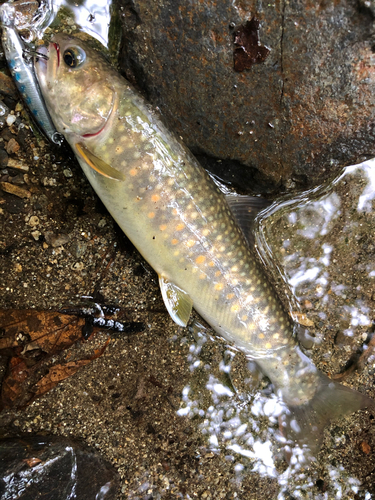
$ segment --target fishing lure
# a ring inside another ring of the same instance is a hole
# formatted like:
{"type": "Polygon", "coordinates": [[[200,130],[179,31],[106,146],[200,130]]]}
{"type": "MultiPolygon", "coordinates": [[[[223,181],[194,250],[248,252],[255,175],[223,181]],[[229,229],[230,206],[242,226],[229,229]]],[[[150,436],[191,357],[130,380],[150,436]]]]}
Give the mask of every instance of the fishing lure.
{"type": "Polygon", "coordinates": [[[63,137],[55,128],[46,107],[35,75],[34,68],[33,57],[36,53],[38,57],[47,57],[27,48],[17,31],[14,21],[15,17],[15,8],[8,4],[4,4],[0,6],[0,21],[2,28],[2,43],[8,65],[14,81],[21,95],[31,112],[33,117],[37,124],[49,140],[58,145],[62,145],[63,137]]]}

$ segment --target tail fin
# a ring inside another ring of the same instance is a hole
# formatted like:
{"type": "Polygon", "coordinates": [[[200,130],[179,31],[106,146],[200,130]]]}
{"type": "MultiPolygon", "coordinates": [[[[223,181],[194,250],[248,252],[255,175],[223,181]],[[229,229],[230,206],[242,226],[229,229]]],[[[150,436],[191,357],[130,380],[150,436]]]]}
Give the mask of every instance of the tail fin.
{"type": "Polygon", "coordinates": [[[316,455],[322,443],[324,428],[333,421],[361,409],[368,408],[370,411],[375,412],[375,401],[357,391],[342,385],[330,379],[322,373],[319,373],[318,388],[313,398],[308,402],[300,406],[289,406],[286,414],[282,420],[283,434],[305,449],[312,458],[316,455]]]}

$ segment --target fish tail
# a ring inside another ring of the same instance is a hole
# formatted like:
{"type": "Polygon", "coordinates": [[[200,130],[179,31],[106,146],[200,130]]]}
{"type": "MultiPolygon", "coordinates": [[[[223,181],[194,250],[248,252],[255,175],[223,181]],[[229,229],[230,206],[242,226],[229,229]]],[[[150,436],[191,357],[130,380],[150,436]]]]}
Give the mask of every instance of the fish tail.
{"type": "Polygon", "coordinates": [[[334,421],[341,417],[346,416],[358,410],[366,408],[375,413],[375,401],[369,397],[357,391],[343,385],[330,379],[322,373],[318,373],[317,384],[317,389],[313,398],[303,405],[297,406],[288,406],[288,409],[281,421],[282,433],[292,440],[301,447],[306,449],[307,453],[313,457],[318,452],[323,440],[324,434],[324,428],[334,421]]]}

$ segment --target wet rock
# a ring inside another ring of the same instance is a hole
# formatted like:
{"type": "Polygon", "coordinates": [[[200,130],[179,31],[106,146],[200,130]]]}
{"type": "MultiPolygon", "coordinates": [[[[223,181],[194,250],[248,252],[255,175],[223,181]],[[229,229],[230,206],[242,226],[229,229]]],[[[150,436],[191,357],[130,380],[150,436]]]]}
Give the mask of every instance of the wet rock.
{"type": "MultiPolygon", "coordinates": [[[[13,135],[10,129],[8,127],[1,132],[1,136],[6,142],[10,141],[13,137],[13,135]]],[[[11,116],[15,116],[13,115],[8,115],[11,116]]]]}
{"type": "Polygon", "coordinates": [[[148,99],[160,108],[171,128],[175,129],[193,151],[206,157],[212,171],[217,172],[217,159],[224,159],[242,167],[227,175],[225,171],[220,173],[225,179],[243,185],[243,173],[264,190],[271,190],[291,178],[299,187],[318,182],[341,166],[356,162],[360,155],[375,155],[374,103],[375,77],[372,70],[374,29],[371,1],[370,9],[363,9],[357,2],[298,2],[264,3],[223,1],[210,3],[193,0],[187,3],[182,0],[157,0],[151,3],[146,0],[123,1],[121,15],[123,34],[123,47],[120,63],[122,72],[137,85],[148,99]],[[239,26],[245,25],[253,16],[260,20],[259,39],[261,44],[272,50],[265,61],[239,73],[233,67],[234,38],[239,26]],[[262,172],[262,178],[257,177],[257,172],[262,172]]]}
{"type": "Polygon", "coordinates": [[[0,495],[3,500],[33,500],[37,498],[43,500],[66,500],[70,498],[78,498],[82,500],[97,498],[104,500],[115,500],[119,484],[118,473],[95,451],[82,443],[71,439],[58,437],[35,437],[7,439],[0,442],[0,495]]]}

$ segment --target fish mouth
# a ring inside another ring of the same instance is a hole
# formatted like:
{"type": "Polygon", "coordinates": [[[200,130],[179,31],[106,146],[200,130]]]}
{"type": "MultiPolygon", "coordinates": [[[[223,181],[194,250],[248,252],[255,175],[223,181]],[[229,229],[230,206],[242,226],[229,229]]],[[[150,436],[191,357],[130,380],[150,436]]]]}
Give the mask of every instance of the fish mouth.
{"type": "Polygon", "coordinates": [[[51,42],[51,45],[55,48],[56,52],[57,60],[57,67],[61,66],[60,65],[60,48],[59,44],[55,42],[51,42]]]}
{"type": "MultiPolygon", "coordinates": [[[[99,131],[92,133],[83,134],[82,137],[83,138],[89,138],[98,136],[105,128],[108,122],[110,115],[109,115],[106,121],[103,126],[99,131]]],[[[111,114],[112,112],[112,108],[110,113],[111,114]]]]}

